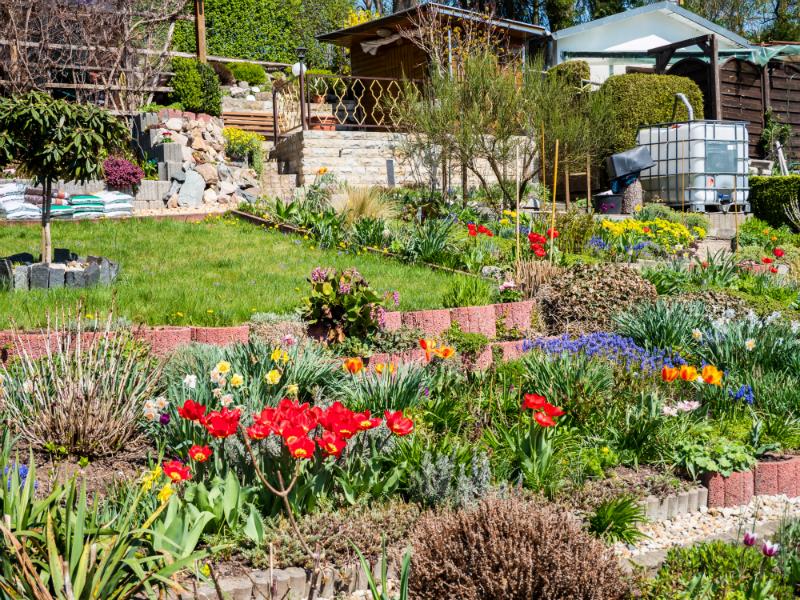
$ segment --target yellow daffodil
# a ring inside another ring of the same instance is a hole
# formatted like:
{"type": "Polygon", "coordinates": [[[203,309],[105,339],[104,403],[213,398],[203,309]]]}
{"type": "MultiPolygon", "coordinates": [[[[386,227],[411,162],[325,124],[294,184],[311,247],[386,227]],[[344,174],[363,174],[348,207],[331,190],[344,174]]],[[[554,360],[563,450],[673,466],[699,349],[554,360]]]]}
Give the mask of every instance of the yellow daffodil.
{"type": "Polygon", "coordinates": [[[229,362],[225,361],[220,361],[216,366],[215,370],[220,374],[224,374],[228,373],[231,369],[231,365],[229,362]]]}
{"type": "Polygon", "coordinates": [[[157,498],[162,504],[167,502],[172,495],[173,495],[174,491],[170,483],[166,483],[159,492],[157,498]]]}
{"type": "Polygon", "coordinates": [[[142,481],[142,491],[147,492],[151,490],[155,482],[160,478],[162,474],[162,470],[160,466],[156,466],[153,470],[147,473],[144,477],[142,481]]]}
{"type": "Polygon", "coordinates": [[[272,385],[276,385],[280,381],[281,377],[281,372],[273,368],[266,376],[266,381],[272,385]]]}
{"type": "Polygon", "coordinates": [[[510,220],[506,218],[503,218],[498,222],[502,225],[510,225],[510,220]]]}
{"type": "Polygon", "coordinates": [[[286,387],[286,394],[289,396],[297,398],[299,391],[299,386],[296,384],[291,384],[286,387]]]}
{"type": "Polygon", "coordinates": [[[280,359],[282,350],[279,348],[275,348],[271,354],[271,361],[276,362],[280,359]]]}
{"type": "Polygon", "coordinates": [[[235,387],[239,387],[244,383],[244,379],[242,375],[237,373],[231,377],[230,382],[231,386],[235,387]]]}

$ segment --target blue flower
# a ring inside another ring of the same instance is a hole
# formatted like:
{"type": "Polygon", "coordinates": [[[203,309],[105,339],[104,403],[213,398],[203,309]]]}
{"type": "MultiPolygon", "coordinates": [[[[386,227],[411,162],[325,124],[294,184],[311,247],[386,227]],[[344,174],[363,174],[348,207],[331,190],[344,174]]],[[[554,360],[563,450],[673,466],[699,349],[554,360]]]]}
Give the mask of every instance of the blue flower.
{"type": "Polygon", "coordinates": [[[610,245],[606,242],[599,236],[592,236],[588,243],[588,246],[593,249],[604,251],[609,249],[610,245]]]}
{"type": "Polygon", "coordinates": [[[755,398],[754,393],[752,387],[749,385],[743,384],[735,393],[731,390],[728,391],[729,396],[732,400],[737,401],[742,401],[749,405],[753,405],[755,398]]]}
{"type": "Polygon", "coordinates": [[[685,364],[684,360],[678,355],[666,350],[658,350],[648,351],[638,345],[631,339],[617,334],[604,332],[583,335],[572,340],[567,334],[554,338],[535,340],[524,340],[522,344],[523,353],[535,348],[556,356],[565,353],[576,355],[581,354],[590,358],[602,358],[623,367],[628,370],[638,370],[648,372],[660,371],[664,365],[685,364]]]}
{"type": "MultiPolygon", "coordinates": [[[[11,468],[16,468],[17,473],[20,482],[20,486],[24,486],[28,476],[29,472],[29,467],[26,465],[19,465],[18,467],[12,463],[11,465],[4,468],[4,476],[7,476],[7,489],[11,490],[12,474],[10,471],[11,468]]],[[[38,486],[38,482],[34,481],[34,488],[36,489],[38,486]]]]}

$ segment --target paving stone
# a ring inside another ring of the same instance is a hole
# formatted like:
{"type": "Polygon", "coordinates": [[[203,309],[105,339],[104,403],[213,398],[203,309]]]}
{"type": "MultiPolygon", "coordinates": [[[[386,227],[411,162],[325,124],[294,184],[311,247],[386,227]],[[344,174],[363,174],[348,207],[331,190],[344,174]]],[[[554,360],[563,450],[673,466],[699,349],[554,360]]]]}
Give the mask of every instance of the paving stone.
{"type": "Polygon", "coordinates": [[[305,599],[307,595],[307,575],[305,569],[298,567],[292,567],[284,570],[290,579],[290,589],[289,600],[298,600],[305,599]]]}
{"type": "Polygon", "coordinates": [[[677,495],[677,514],[685,514],[689,512],[689,492],[683,492],[677,495]]]}
{"type": "Polygon", "coordinates": [[[253,582],[247,577],[243,576],[239,577],[223,578],[219,580],[219,586],[227,600],[251,600],[253,589],[253,582]]]}

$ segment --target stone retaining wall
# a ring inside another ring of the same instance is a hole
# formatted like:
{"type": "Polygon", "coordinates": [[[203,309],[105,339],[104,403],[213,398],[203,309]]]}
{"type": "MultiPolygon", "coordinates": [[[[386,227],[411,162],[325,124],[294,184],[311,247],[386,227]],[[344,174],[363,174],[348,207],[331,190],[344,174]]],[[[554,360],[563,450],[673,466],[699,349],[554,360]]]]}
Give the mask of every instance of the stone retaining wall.
{"type": "MultiPolygon", "coordinates": [[[[406,134],[385,132],[307,130],[293,134],[278,143],[271,153],[271,158],[276,159],[282,166],[282,172],[296,174],[298,186],[312,183],[320,169],[324,168],[352,186],[390,186],[388,160],[393,163],[395,185],[429,184],[431,177],[430,171],[421,159],[407,156],[402,149],[406,134]]],[[[461,182],[461,167],[454,162],[449,168],[452,187],[459,187],[461,182]]],[[[496,183],[496,178],[485,161],[478,161],[478,168],[490,184],[496,183]]],[[[469,173],[468,183],[471,188],[481,185],[475,174],[469,173]]],[[[434,176],[438,182],[441,175],[438,171],[434,176]]],[[[513,165],[509,165],[509,173],[513,173],[513,165]]]]}

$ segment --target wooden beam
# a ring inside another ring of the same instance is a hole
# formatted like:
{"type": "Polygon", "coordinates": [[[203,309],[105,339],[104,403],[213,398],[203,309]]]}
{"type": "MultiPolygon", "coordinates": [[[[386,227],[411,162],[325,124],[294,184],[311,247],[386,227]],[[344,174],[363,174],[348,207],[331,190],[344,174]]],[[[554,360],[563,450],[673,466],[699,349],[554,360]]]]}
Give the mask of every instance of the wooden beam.
{"type": "Polygon", "coordinates": [[[713,119],[721,120],[723,118],[722,113],[721,93],[720,84],[720,70],[718,48],[718,40],[716,35],[711,35],[710,44],[710,65],[709,63],[710,75],[709,80],[711,84],[712,104],[713,119]]]}
{"type": "Polygon", "coordinates": [[[699,46],[705,55],[710,55],[709,41],[716,36],[711,35],[704,35],[649,49],[647,54],[656,56],[656,62],[655,69],[656,73],[663,73],[677,50],[688,47],[695,46],[699,46]]]}
{"type": "Polygon", "coordinates": [[[196,40],[197,60],[202,63],[207,63],[206,29],[205,14],[204,0],[194,0],[195,8],[195,20],[196,40]]]}

